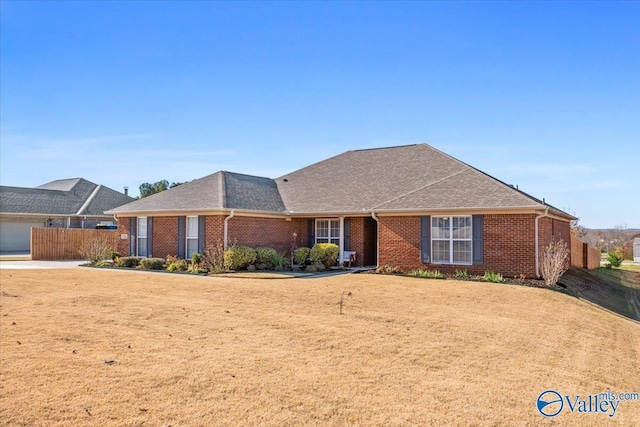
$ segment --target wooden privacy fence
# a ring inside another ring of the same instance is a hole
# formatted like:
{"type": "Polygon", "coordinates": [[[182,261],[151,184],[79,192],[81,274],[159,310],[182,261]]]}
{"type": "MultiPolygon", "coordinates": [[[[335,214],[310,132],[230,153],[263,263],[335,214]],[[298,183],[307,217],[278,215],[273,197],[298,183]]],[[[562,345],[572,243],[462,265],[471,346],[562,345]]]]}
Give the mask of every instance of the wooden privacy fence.
{"type": "Polygon", "coordinates": [[[31,258],[34,260],[62,260],[83,259],[79,251],[84,243],[94,239],[100,239],[106,241],[111,247],[113,251],[117,251],[118,243],[118,231],[106,230],[63,228],[31,228],[31,258]]]}
{"type": "Polygon", "coordinates": [[[572,234],[571,237],[571,266],[579,268],[594,269],[600,267],[600,250],[583,242],[572,234]]]}

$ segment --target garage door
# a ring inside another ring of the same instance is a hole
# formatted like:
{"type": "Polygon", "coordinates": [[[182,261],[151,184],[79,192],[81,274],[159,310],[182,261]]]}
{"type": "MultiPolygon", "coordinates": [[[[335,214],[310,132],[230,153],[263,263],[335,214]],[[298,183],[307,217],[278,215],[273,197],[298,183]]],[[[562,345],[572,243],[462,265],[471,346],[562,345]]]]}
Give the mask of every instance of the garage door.
{"type": "Polygon", "coordinates": [[[0,252],[30,252],[30,231],[31,227],[43,227],[43,222],[33,223],[18,223],[0,222],[0,252]]]}

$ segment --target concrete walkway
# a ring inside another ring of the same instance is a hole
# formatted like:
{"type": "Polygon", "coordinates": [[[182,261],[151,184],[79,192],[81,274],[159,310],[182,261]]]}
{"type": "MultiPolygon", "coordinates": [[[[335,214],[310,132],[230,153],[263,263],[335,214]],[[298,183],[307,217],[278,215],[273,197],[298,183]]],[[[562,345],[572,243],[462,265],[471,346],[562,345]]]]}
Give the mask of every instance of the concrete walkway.
{"type": "Polygon", "coordinates": [[[61,261],[43,261],[21,260],[17,261],[13,260],[0,260],[0,269],[4,270],[7,269],[59,269],[78,268],[82,264],[86,262],[85,260],[61,261]]]}

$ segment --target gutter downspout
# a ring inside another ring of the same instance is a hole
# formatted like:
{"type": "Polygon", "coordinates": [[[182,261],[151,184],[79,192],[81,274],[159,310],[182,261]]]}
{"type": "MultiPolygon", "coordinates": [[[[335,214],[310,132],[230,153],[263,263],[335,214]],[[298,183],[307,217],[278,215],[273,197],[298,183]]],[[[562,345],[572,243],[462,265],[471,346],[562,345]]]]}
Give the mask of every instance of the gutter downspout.
{"type": "Polygon", "coordinates": [[[232,218],[234,217],[235,211],[236,210],[232,209],[229,216],[227,216],[224,220],[224,224],[223,239],[224,237],[223,247],[225,250],[228,246],[228,221],[232,218]]]}
{"type": "Polygon", "coordinates": [[[371,216],[376,222],[377,227],[376,232],[376,268],[380,267],[379,266],[379,219],[376,215],[374,211],[371,211],[371,216]]]}
{"type": "Polygon", "coordinates": [[[540,218],[548,216],[548,212],[549,210],[548,205],[545,209],[544,214],[537,215],[535,219],[535,273],[537,278],[540,278],[539,269],[539,256],[540,258],[539,251],[539,220],[540,218]]]}

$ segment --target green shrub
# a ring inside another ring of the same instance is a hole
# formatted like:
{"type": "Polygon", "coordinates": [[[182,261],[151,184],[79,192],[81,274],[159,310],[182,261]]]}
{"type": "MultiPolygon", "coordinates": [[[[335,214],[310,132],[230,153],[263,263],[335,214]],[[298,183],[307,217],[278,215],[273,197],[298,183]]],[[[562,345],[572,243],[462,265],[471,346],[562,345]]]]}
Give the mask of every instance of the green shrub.
{"type": "Polygon", "coordinates": [[[455,277],[463,278],[467,278],[468,277],[468,273],[466,269],[462,270],[455,269],[455,277]]]}
{"type": "Polygon", "coordinates": [[[181,259],[177,259],[175,260],[170,262],[167,267],[167,270],[171,272],[176,271],[182,272],[187,271],[188,267],[188,264],[186,260],[181,259]]]}
{"type": "Polygon", "coordinates": [[[272,248],[264,247],[259,247],[255,249],[256,255],[255,262],[257,269],[262,270],[269,270],[274,268],[275,264],[275,259],[278,255],[276,250],[272,248]]]}
{"type": "Polygon", "coordinates": [[[165,260],[161,258],[144,258],[140,261],[140,264],[144,270],[162,270],[164,266],[165,260]]]}
{"type": "Polygon", "coordinates": [[[443,279],[444,275],[438,270],[433,271],[425,270],[414,270],[409,274],[412,276],[426,278],[439,279],[443,279]]]}
{"type": "Polygon", "coordinates": [[[484,273],[483,279],[493,283],[502,283],[504,280],[503,276],[499,273],[489,272],[488,271],[484,273]]]}
{"type": "Polygon", "coordinates": [[[618,268],[622,265],[623,257],[618,254],[619,253],[613,252],[609,252],[608,255],[608,262],[612,265],[610,266],[618,268]]]}
{"type": "Polygon", "coordinates": [[[275,257],[273,259],[273,266],[274,270],[279,271],[281,271],[288,267],[290,262],[287,257],[286,257],[282,254],[277,253],[275,257]]]}
{"type": "Polygon", "coordinates": [[[137,267],[140,262],[142,258],[133,256],[128,256],[130,257],[121,257],[118,259],[117,266],[120,267],[127,267],[132,268],[137,267]]]}
{"type": "Polygon", "coordinates": [[[256,251],[253,249],[246,246],[239,245],[235,245],[227,248],[224,252],[224,264],[226,268],[233,270],[237,270],[246,268],[250,264],[254,263],[256,259],[256,251]]]}
{"type": "Polygon", "coordinates": [[[310,253],[311,249],[306,247],[300,247],[294,250],[294,262],[297,264],[301,265],[305,265],[306,261],[306,260],[310,258],[310,253]]]}
{"type": "Polygon", "coordinates": [[[191,260],[192,264],[199,265],[203,262],[203,255],[202,255],[199,253],[194,253],[192,256],[191,260]]]}
{"type": "Polygon", "coordinates": [[[120,252],[115,251],[111,251],[110,256],[111,260],[115,262],[116,261],[121,257],[121,256],[120,252]]]}
{"type": "Polygon", "coordinates": [[[330,243],[319,243],[314,245],[310,252],[310,256],[314,264],[319,262],[323,264],[327,269],[335,264],[339,254],[339,249],[338,245],[330,243]]]}
{"type": "Polygon", "coordinates": [[[111,267],[113,266],[112,262],[106,261],[107,260],[103,260],[95,263],[95,267],[100,267],[102,268],[111,267]]]}

